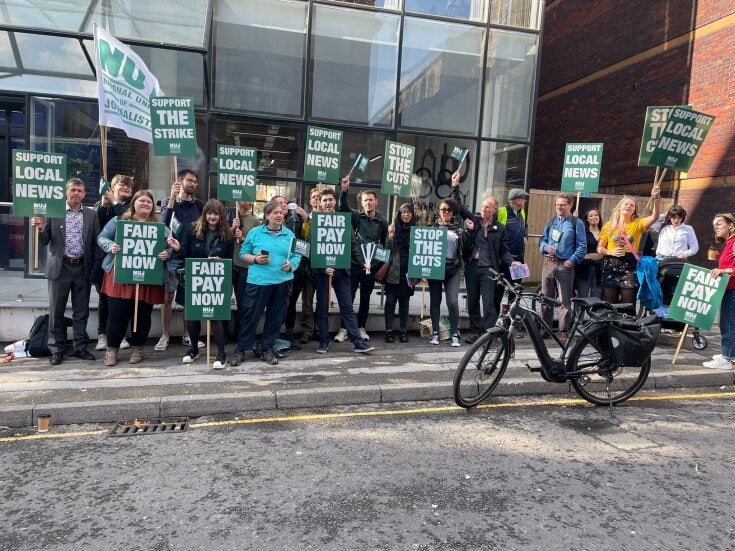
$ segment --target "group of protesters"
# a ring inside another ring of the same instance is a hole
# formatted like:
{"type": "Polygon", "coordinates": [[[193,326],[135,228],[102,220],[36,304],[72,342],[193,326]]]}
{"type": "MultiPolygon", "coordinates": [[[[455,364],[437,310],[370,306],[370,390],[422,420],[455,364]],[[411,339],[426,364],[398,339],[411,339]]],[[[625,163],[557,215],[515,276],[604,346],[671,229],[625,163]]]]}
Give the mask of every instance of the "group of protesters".
{"type": "MultiPolygon", "coordinates": [[[[251,349],[268,365],[276,365],[283,349],[278,346],[281,328],[285,326],[286,349],[299,349],[314,339],[318,341],[316,353],[327,354],[331,340],[328,321],[332,293],[338,304],[341,323],[335,341],[351,340],[355,354],[373,351],[366,328],[379,260],[365,258],[363,244],[380,244],[392,253],[383,281],[386,299],[384,310],[385,342],[408,342],[409,305],[416,281],[408,277],[411,228],[417,225],[416,204],[407,201],[396,207],[394,220],[388,220],[378,209],[378,194],[370,188],[358,193],[359,208],[353,209],[348,202],[349,179],[344,177],[337,192],[330,187],[310,189],[308,211],[289,203],[284,196],[275,196],[264,205],[262,221],[254,215],[252,202],[240,202],[235,209],[226,209],[218,199],[197,200],[198,175],[192,170],[179,171],[159,216],[151,192],[143,189],[134,194],[132,177],[117,174],[95,208],[84,208],[85,183],[75,177],[66,183],[66,218],[31,220],[40,230],[39,243],[50,248],[45,270],[49,284],[51,365],[64,361],[66,345],[64,310],[71,294],[75,358],[94,361],[95,356],[87,350],[90,283],[95,285],[99,294],[99,322],[96,350],[105,350],[104,365],[116,366],[120,349],[130,348],[129,364],[144,361],[143,348],[150,332],[153,306],[161,306],[161,336],[153,350],[164,351],[169,345],[174,303],[185,297],[181,275],[184,258],[233,259],[233,284],[237,306],[234,331],[238,342],[228,364],[238,366],[251,349]],[[161,285],[115,283],[114,258],[120,249],[114,240],[118,220],[165,223],[166,248],[157,256],[166,263],[161,285]],[[309,258],[292,251],[293,239],[309,240],[314,212],[350,212],[352,220],[352,258],[350,269],[312,268],[309,258]],[[302,299],[301,337],[295,335],[296,303],[302,299]],[[259,343],[255,335],[262,316],[265,320],[259,343]],[[396,305],[398,309],[398,331],[394,332],[396,305]],[[359,289],[359,310],[352,308],[359,289]],[[135,309],[137,321],[129,331],[135,309]]],[[[572,196],[560,192],[555,199],[555,214],[545,225],[538,248],[544,259],[541,277],[542,293],[560,300],[558,337],[563,343],[570,325],[572,296],[597,296],[614,303],[635,303],[638,284],[635,267],[644,236],[652,226],[660,225],[656,259],[687,258],[699,250],[692,227],[683,223],[687,212],[677,204],[659,218],[659,190],[655,185],[651,194],[652,210],[649,216],[639,216],[634,198],[625,196],[619,201],[606,223],[596,207],[578,217],[572,196]]],[[[490,267],[510,277],[510,268],[523,264],[528,234],[525,205],[530,195],[523,189],[511,189],[502,208],[493,196],[483,199],[479,215],[465,209],[459,189],[459,172],[452,175],[452,196],[439,202],[433,225],[448,230],[444,279],[429,279],[430,345],[440,345],[442,299],[447,303],[450,346],[459,348],[459,291],[462,272],[466,283],[469,327],[465,342],[472,343],[497,321],[504,293],[491,277],[490,267]]],[[[704,365],[729,369],[735,356],[735,280],[731,278],[721,308],[722,353],[704,365]]],[[[726,243],[712,276],[731,274],[735,268],[733,253],[735,218],[730,214],[718,214],[714,221],[715,238],[726,243]]],[[[200,357],[201,321],[186,321],[182,343],[188,347],[182,362],[193,363],[200,357]]],[[[218,321],[212,323],[217,352],[212,368],[225,368],[228,322],[218,321]]],[[[552,307],[545,307],[543,316],[551,328],[552,307]]]]}

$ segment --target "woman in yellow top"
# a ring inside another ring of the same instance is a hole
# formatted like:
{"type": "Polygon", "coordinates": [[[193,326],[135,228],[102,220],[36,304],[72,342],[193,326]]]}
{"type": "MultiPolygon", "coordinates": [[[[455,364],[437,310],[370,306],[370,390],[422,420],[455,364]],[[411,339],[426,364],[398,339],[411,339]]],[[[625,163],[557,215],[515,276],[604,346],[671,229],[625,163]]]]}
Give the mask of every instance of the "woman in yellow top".
{"type": "Polygon", "coordinates": [[[650,216],[643,218],[638,218],[636,210],[636,202],[632,197],[624,196],[613,210],[610,219],[603,227],[599,235],[597,252],[603,256],[603,270],[602,277],[603,299],[611,303],[635,303],[638,284],[636,272],[636,267],[641,238],[646,231],[659,217],[659,188],[655,185],[651,193],[653,201],[653,210],[650,216]]]}

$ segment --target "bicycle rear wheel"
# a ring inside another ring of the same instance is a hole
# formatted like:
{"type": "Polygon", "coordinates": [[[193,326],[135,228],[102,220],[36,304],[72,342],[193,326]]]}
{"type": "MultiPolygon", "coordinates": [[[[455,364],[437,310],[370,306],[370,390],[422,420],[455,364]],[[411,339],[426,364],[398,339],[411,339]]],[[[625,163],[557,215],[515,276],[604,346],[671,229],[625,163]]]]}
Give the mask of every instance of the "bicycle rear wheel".
{"type": "Polygon", "coordinates": [[[466,408],[474,407],[486,399],[495,388],[505,372],[510,357],[508,335],[507,331],[499,327],[495,327],[483,334],[464,355],[460,362],[454,377],[453,388],[455,402],[460,406],[466,408]]]}
{"type": "Polygon", "coordinates": [[[640,390],[648,376],[651,363],[650,357],[640,366],[635,367],[617,366],[613,365],[607,328],[604,324],[589,332],[589,341],[579,336],[569,355],[568,366],[568,372],[582,372],[583,376],[570,381],[576,392],[583,398],[589,402],[597,405],[618,404],[630,398],[640,390]]]}

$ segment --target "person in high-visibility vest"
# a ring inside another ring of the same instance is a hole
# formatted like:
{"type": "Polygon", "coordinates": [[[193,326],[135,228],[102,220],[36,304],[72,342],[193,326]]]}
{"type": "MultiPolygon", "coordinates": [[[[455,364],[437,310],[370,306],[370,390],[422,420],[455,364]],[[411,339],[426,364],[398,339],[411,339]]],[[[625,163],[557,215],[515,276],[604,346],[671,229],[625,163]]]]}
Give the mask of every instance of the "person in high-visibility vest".
{"type": "MultiPolygon", "coordinates": [[[[526,191],[520,188],[514,188],[509,191],[508,198],[508,203],[504,206],[498,209],[497,220],[506,227],[506,231],[509,249],[514,260],[524,264],[524,252],[528,237],[527,213],[525,208],[529,195],[526,191]]],[[[503,296],[502,291],[495,294],[494,300],[496,311],[499,313],[503,296]]],[[[507,264],[504,268],[504,276],[510,281],[512,280],[507,264]]],[[[509,300],[514,299],[514,294],[509,292],[509,300]]]]}

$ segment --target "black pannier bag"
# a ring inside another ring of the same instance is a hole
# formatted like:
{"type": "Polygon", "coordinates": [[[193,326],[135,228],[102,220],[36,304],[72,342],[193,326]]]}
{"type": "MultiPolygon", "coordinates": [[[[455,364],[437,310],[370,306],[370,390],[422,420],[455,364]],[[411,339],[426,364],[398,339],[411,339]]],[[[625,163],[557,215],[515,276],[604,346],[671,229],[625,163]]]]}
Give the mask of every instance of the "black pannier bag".
{"type": "Polygon", "coordinates": [[[660,322],[655,314],[638,320],[625,319],[611,320],[609,327],[610,350],[616,364],[622,366],[641,367],[650,356],[657,344],[661,328],[660,322]]]}

